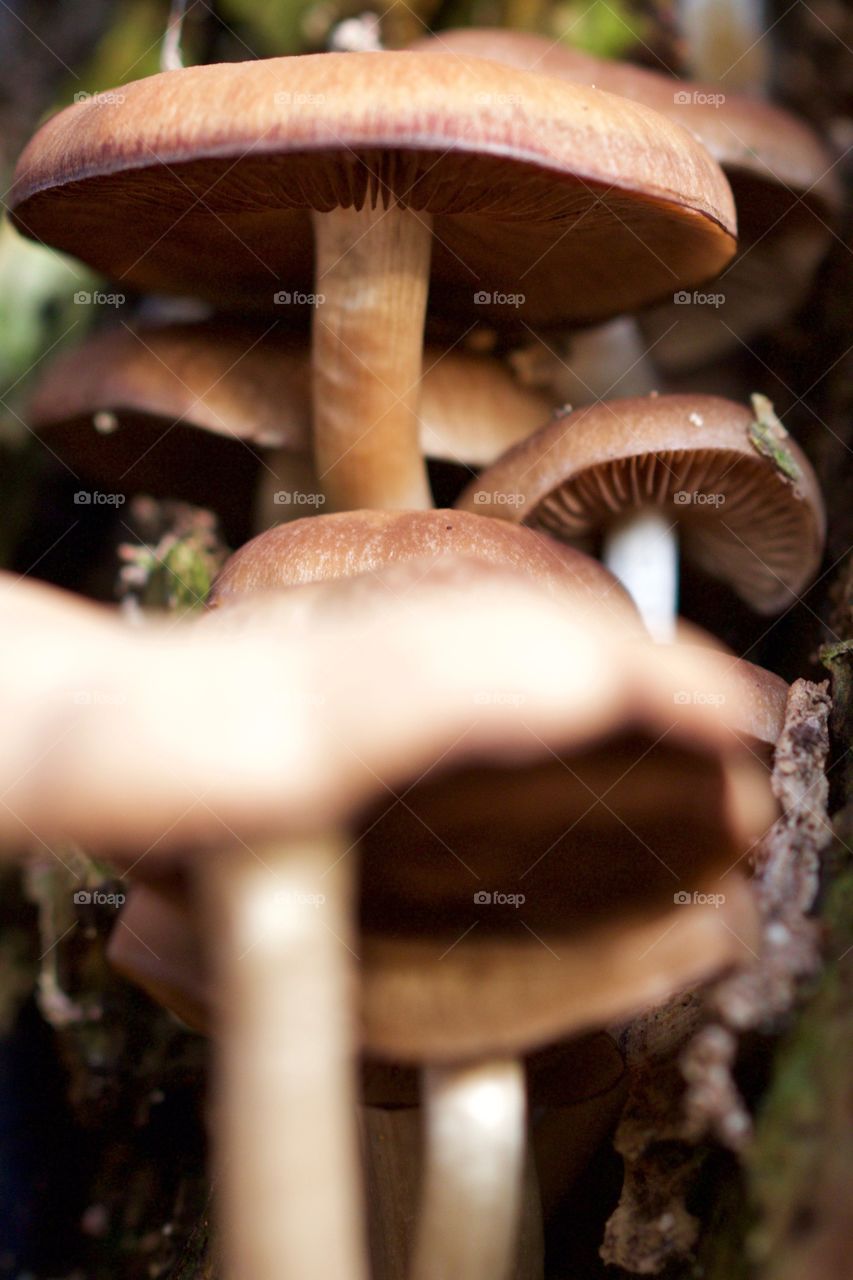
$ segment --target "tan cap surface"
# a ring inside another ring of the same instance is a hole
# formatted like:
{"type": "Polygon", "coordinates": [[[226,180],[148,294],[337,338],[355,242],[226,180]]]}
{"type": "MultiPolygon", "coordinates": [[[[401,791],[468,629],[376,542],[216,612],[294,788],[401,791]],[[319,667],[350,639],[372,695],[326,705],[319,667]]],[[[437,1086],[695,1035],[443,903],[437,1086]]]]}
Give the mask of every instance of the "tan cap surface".
{"type": "MultiPolygon", "coordinates": [[[[183,438],[190,427],[263,449],[281,448],[306,457],[310,454],[310,354],[307,339],[290,336],[264,324],[219,320],[206,322],[131,329],[125,325],[98,333],[53,359],[36,385],[27,407],[27,422],[43,436],[52,451],[74,468],[114,483],[123,476],[131,486],[157,493],[166,483],[179,486],[197,464],[198,437],[183,438]],[[101,414],[113,415],[109,430],[98,430],[92,419],[101,414]],[[181,436],[181,466],[177,457],[176,436],[181,436]]],[[[488,465],[508,447],[546,422],[552,407],[546,394],[520,385],[499,361],[458,351],[426,347],[418,415],[422,450],[427,457],[477,466],[488,465]]]]}
{"type": "Polygon", "coordinates": [[[67,109],[44,125],[20,158],[9,203],[18,229],[83,259],[114,278],[147,290],[198,293],[231,306],[272,307],[275,293],[314,288],[309,213],[390,197],[434,216],[431,300],[433,308],[497,323],[591,321],[656,300],[681,283],[699,283],[716,275],[734,253],[735,212],[727,182],[707,152],[684,130],[641,105],[594,90],[480,61],[467,63],[442,53],[315,54],[309,56],[186,68],[123,86],[112,105],[96,98],[67,109]],[[518,306],[474,297],[524,294],[518,306]]]}
{"type": "Polygon", "coordinates": [[[587,598],[594,598],[622,616],[631,615],[633,606],[613,575],[595,560],[538,531],[519,528],[497,519],[451,510],[403,512],[364,511],[309,517],[275,527],[251,540],[231,556],[214,582],[209,601],[211,609],[238,600],[250,593],[375,573],[408,562],[421,562],[425,572],[430,563],[459,555],[517,573],[553,594],[578,590],[587,598]]]}

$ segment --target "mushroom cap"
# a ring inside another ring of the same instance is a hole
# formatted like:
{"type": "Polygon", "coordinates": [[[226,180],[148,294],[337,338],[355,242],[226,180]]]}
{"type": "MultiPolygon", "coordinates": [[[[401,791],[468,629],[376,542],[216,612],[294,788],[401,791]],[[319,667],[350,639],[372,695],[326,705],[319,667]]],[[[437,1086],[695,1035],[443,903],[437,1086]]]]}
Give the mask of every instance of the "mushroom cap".
{"type": "Polygon", "coordinates": [[[740,875],[733,873],[706,893],[726,899],[720,906],[699,902],[676,906],[629,921],[541,940],[526,935],[520,926],[510,938],[483,939],[476,930],[453,946],[446,937],[409,942],[368,938],[363,944],[362,1036],[372,1053],[403,1062],[438,1061],[485,1054],[522,1052],[629,1017],[754,956],[761,930],[753,897],[740,875]]]}
{"type": "Polygon", "coordinates": [[[768,614],[784,609],[814,576],[821,559],[825,533],[825,512],[816,477],[805,455],[777,421],[761,421],[761,413],[715,396],[668,395],[601,402],[554,418],[550,424],[510,450],[462,493],[459,508],[522,522],[587,549],[595,545],[607,525],[642,506],[660,506],[678,527],[684,554],[710,575],[722,579],[757,612],[768,614]]]}
{"type": "MultiPolygon", "coordinates": [[[[361,942],[361,1033],[364,1052],[400,1062],[441,1061],[482,1054],[525,1051],[629,1016],[746,959],[757,944],[759,930],[755,903],[742,878],[735,872],[726,878],[722,904],[673,905],[627,925],[624,921],[579,935],[560,937],[556,951],[519,930],[506,937],[478,941],[475,931],[448,952],[446,939],[410,941],[371,937],[361,942]]],[[[185,891],[136,883],[111,935],[108,952],[111,964],[198,1031],[209,1032],[212,1001],[202,933],[185,891]]],[[[542,1099],[565,1106],[602,1091],[622,1076],[619,1053],[594,1036],[561,1051],[562,1068],[570,1061],[582,1080],[560,1074],[556,1082],[534,1068],[532,1084],[542,1099]]],[[[401,1090],[380,1079],[382,1102],[414,1105],[408,1077],[401,1090]]]]}
{"type": "Polygon", "coordinates": [[[698,283],[716,276],[734,252],[735,217],[729,184],[707,152],[685,131],[644,106],[587,88],[481,61],[430,53],[381,52],[313,55],[185,68],[122,86],[119,102],[109,105],[95,98],[62,111],[44,125],[20,157],[10,201],[14,223],[25,233],[75,255],[116,279],[150,291],[196,293],[228,306],[272,308],[276,292],[314,289],[309,211],[395,200],[435,218],[430,304],[464,324],[476,319],[501,325],[594,321],[663,297],[680,284],[698,283]]]}
{"type": "MultiPolygon", "coordinates": [[[[269,593],[182,625],[152,623],[142,632],[105,610],[44,587],[0,577],[0,616],[9,654],[0,679],[0,704],[15,732],[0,739],[0,842],[15,849],[35,838],[76,840],[88,848],[150,865],[180,861],[195,850],[316,830],[316,824],[351,824],[384,797],[422,779],[422,802],[467,843],[478,837],[466,819],[487,796],[501,797],[502,780],[526,769],[531,786],[513,801],[513,828],[533,806],[538,824],[551,811],[557,820],[589,798],[558,760],[585,760],[593,783],[614,769],[619,754],[597,746],[620,742],[622,755],[665,739],[632,774],[628,802],[656,844],[667,782],[653,773],[675,752],[685,773],[703,774],[702,830],[691,829],[689,850],[678,845],[679,829],[661,831],[660,853],[703,872],[730,863],[763,829],[774,813],[764,770],[738,741],[730,707],[675,700],[677,690],[715,688],[702,651],[672,647],[665,659],[605,606],[598,616],[591,600],[581,616],[518,574],[481,567],[448,579],[447,567],[414,562],[374,576],[373,588],[383,607],[365,610],[365,582],[338,582],[322,587],[328,605],[301,610],[299,596],[315,586],[269,593]],[[441,817],[442,794],[465,796],[465,803],[441,817]],[[445,773],[461,780],[455,792],[431,785],[445,773]],[[554,786],[560,802],[541,809],[542,788],[554,786]]],[[[607,855],[615,874],[628,875],[628,858],[643,858],[643,883],[633,887],[628,912],[672,882],[648,850],[629,843],[621,859],[607,855]]],[[[435,874],[434,848],[412,849],[420,868],[410,881],[402,852],[387,891],[418,905],[435,874]]],[[[452,914],[470,908],[470,881],[459,899],[452,858],[440,892],[452,914]]],[[[614,832],[592,816],[581,828],[583,847],[614,842],[614,832]]],[[[586,855],[586,896],[598,903],[604,886],[586,855]]],[[[552,859],[553,875],[576,860],[552,859]]],[[[512,855],[502,836],[500,858],[512,855]]]]}
{"type": "MultiPolygon", "coordinates": [[[[27,407],[27,421],[70,468],[112,484],[122,478],[136,489],[185,497],[196,476],[200,502],[212,468],[199,467],[199,439],[192,427],[238,443],[220,450],[230,476],[258,448],[281,448],[309,457],[311,424],[310,353],[307,340],[254,324],[222,320],[130,330],[126,325],[99,332],[55,358],[37,384],[27,407]],[[103,433],[93,426],[93,418],[102,412],[116,418],[115,429],[103,433]]],[[[542,392],[521,386],[500,362],[486,357],[426,347],[418,413],[422,448],[428,457],[482,467],[548,419],[552,405],[542,392]]]]}
{"type": "Polygon", "coordinates": [[[424,563],[460,556],[521,574],[553,594],[573,592],[576,596],[602,603],[623,619],[632,617],[634,607],[613,575],[595,560],[538,531],[525,529],[476,514],[442,509],[426,511],[356,511],[304,518],[277,526],[255,537],[231,556],[215,580],[208,603],[214,609],[254,593],[369,574],[412,561],[424,563]]]}
{"type": "Polygon", "coordinates": [[[702,143],[727,174],[736,200],[740,241],[748,243],[770,229],[784,212],[810,211],[832,217],[840,207],[842,189],[833,171],[833,155],[811,127],[789,112],[761,98],[724,92],[719,84],[688,81],[630,63],[601,58],[538,34],[496,29],[465,28],[421,38],[410,47],[421,52],[437,47],[457,57],[492,60],[518,69],[553,76],[573,84],[587,85],[643,104],[682,126],[702,143]]]}

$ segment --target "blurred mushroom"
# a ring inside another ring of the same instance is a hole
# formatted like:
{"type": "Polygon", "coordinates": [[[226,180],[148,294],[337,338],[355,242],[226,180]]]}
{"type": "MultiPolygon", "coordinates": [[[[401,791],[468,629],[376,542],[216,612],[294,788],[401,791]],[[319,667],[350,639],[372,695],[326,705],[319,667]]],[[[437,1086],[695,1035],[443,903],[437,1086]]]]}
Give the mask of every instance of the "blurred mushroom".
{"type": "Polygon", "coordinates": [[[122,86],[120,102],[107,111],[99,98],[70,107],[44,125],[21,156],[10,201],[14,223],[24,233],[72,253],[123,282],[148,290],[198,293],[229,306],[295,306],[313,314],[313,442],[317,472],[333,509],[428,507],[428,488],[417,436],[417,406],[428,285],[431,309],[452,315],[458,333],[479,318],[502,328],[604,319],[716,276],[735,251],[731,192],[718,166],[692,137],[646,107],[575,85],[445,53],[377,52],[295,57],[187,68],[122,86]]]}
{"type": "Polygon", "coordinates": [[[776,418],[768,400],[754,395],[752,410],[717,397],[692,395],[613,400],[556,417],[548,426],[514,447],[470,485],[458,502],[461,508],[524,523],[589,550],[603,544],[604,560],[629,590],[652,634],[663,641],[672,637],[677,610],[677,546],[705,573],[723,580],[758,613],[771,614],[785,609],[814,577],[824,548],[825,514],[817,480],[807,459],[776,418]]]}
{"type": "MultiPolygon", "coordinates": [[[[51,362],[30,399],[27,418],[53,454],[71,470],[113,487],[206,504],[226,519],[238,542],[260,527],[301,516],[323,502],[310,454],[310,350],[305,340],[256,323],[219,320],[203,323],[106,329],[51,362]],[[254,505],[255,529],[248,522],[254,505]]],[[[456,351],[426,348],[418,418],[420,447],[426,457],[476,467],[493,462],[507,447],[546,422],[551,406],[547,396],[517,384],[500,362],[456,351]]]]}
{"type": "MultiPolygon", "coordinates": [[[[644,104],[689,131],[720,164],[731,184],[738,220],[738,254],[720,276],[718,287],[702,293],[688,292],[673,284],[672,301],[641,316],[640,323],[654,362],[666,371],[688,370],[707,363],[776,324],[802,303],[819,262],[829,245],[841,203],[841,187],[834,174],[835,158],[810,127],[788,112],[754,96],[732,93],[719,84],[686,81],[640,66],[602,59],[536,34],[495,29],[459,29],[417,41],[411,47],[421,51],[439,45],[467,66],[469,60],[490,59],[514,68],[585,85],[644,104]]],[[[734,6],[702,3],[693,7],[717,14],[721,27],[730,31],[734,6]]],[[[609,339],[605,331],[600,337],[605,361],[609,339]]]]}

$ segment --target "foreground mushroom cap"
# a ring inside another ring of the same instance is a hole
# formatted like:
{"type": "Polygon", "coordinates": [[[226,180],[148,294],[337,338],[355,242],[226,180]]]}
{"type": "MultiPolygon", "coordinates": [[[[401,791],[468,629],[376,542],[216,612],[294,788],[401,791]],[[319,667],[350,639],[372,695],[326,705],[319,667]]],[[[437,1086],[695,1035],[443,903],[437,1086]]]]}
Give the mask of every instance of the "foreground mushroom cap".
{"type": "Polygon", "coordinates": [[[240,599],[249,593],[374,573],[410,561],[430,562],[460,556],[519,573],[553,594],[573,591],[608,607],[624,617],[632,615],[633,606],[613,575],[596,561],[565,546],[548,535],[507,525],[504,521],[453,510],[403,512],[361,511],[306,518],[275,527],[256,537],[231,556],[214,582],[209,601],[211,609],[240,599]]]}
{"type": "MultiPolygon", "coordinates": [[[[461,1056],[500,1052],[527,1052],[541,1044],[631,1015],[726,968],[743,963],[757,944],[758,924],[754,901],[741,876],[734,872],[706,896],[716,901],[674,905],[631,923],[624,922],[553,942],[559,952],[543,945],[518,927],[512,934],[484,941],[469,936],[448,952],[446,938],[410,941],[371,937],[359,944],[362,977],[360,1022],[363,1049],[375,1056],[409,1062],[456,1060],[461,1056]]],[[[213,1000],[202,932],[185,888],[139,884],[131,887],[126,905],[109,941],[109,959],[120,972],[196,1030],[210,1032],[213,1000]]]]}
{"type": "Polygon", "coordinates": [[[314,291],[308,212],[393,199],[436,218],[430,305],[470,318],[541,323],[600,319],[670,293],[675,282],[698,283],[716,275],[733,254],[735,221],[729,188],[714,161],[687,133],[643,106],[577,85],[438,53],[316,55],[187,68],[126,85],[112,106],[95,99],[67,109],[44,125],[20,158],[10,202],[15,223],[23,232],[76,255],[112,277],[148,290],[197,293],[231,306],[270,307],[277,292],[314,291]],[[484,285],[498,300],[475,297],[484,285]],[[520,295],[524,299],[507,305],[503,294],[520,295]]]}
{"type": "Polygon", "coordinates": [[[812,579],[820,562],[825,534],[825,514],[817,480],[806,457],[757,396],[753,411],[716,396],[651,396],[603,402],[554,419],[547,427],[513,448],[469,486],[458,502],[461,508],[521,522],[586,548],[594,547],[610,523],[642,507],[660,507],[679,529],[684,552],[704,571],[725,581],[756,611],[769,614],[784,608],[812,579]]]}
{"type": "MultiPolygon", "coordinates": [[[[677,690],[715,688],[711,655],[678,649],[661,655],[619,625],[607,607],[597,621],[591,601],[578,620],[562,601],[514,574],[477,565],[448,582],[446,564],[431,585],[431,564],[420,562],[392,570],[409,576],[409,591],[374,583],[384,607],[365,618],[363,582],[270,593],[178,627],[152,624],[141,633],[107,610],[28,582],[0,578],[0,617],[9,650],[0,697],[14,731],[0,743],[0,774],[5,800],[0,816],[0,841],[18,847],[35,837],[76,839],[89,849],[168,861],[194,847],[230,844],[236,831],[247,841],[281,831],[314,830],[319,812],[328,823],[343,822],[393,788],[425,775],[440,757],[442,769],[475,767],[477,760],[511,770],[549,758],[624,731],[626,708],[654,741],[665,732],[668,747],[707,759],[718,780],[707,794],[722,796],[721,808],[708,803],[714,822],[724,817],[736,846],[755,837],[769,818],[770,801],[762,769],[739,745],[726,706],[674,701],[677,690]],[[300,593],[321,594],[328,603],[310,610],[300,607],[300,593]]],[[[714,831],[713,859],[728,857],[730,841],[714,831]]],[[[636,800],[655,822],[651,792],[636,800]]],[[[573,784],[561,793],[570,807],[581,800],[573,784]]],[[[521,806],[537,805],[534,787],[521,806]]]]}

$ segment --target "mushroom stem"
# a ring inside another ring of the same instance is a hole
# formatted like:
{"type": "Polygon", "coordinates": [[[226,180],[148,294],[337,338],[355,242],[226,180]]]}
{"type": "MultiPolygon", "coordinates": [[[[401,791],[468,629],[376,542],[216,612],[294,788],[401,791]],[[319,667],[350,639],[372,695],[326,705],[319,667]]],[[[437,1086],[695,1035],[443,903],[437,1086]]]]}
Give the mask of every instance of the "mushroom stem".
{"type": "Polygon", "coordinates": [[[425,464],[420,447],[417,414],[432,237],[432,217],[392,204],[387,208],[366,204],[361,209],[343,208],[314,213],[317,304],[313,313],[313,378],[314,453],[318,477],[328,498],[327,510],[382,509],[425,509],[432,506],[425,464]]]}
{"type": "Polygon", "coordinates": [[[763,0],[678,0],[677,13],[685,45],[688,72],[694,78],[724,84],[729,90],[766,93],[769,70],[767,31],[763,0]]]}
{"type": "Polygon", "coordinates": [[[678,603],[678,540],[674,523],[663,513],[651,507],[638,510],[611,525],[604,539],[603,561],[631,595],[651,636],[659,643],[670,643],[674,640],[678,603]]]}
{"type": "Polygon", "coordinates": [[[502,1060],[458,1067],[429,1067],[424,1072],[425,1152],[422,1199],[411,1273],[412,1280],[507,1280],[514,1262],[521,1213],[527,1140],[525,1079],[522,1064],[516,1060],[502,1060]]]}
{"type": "Polygon", "coordinates": [[[366,1280],[367,1270],[359,1176],[352,985],[350,862],[337,838],[304,838],[262,850],[259,856],[219,856],[205,881],[213,916],[220,1027],[220,1053],[218,1071],[219,1169],[228,1275],[256,1280],[326,1280],[331,1275],[366,1280]]]}

